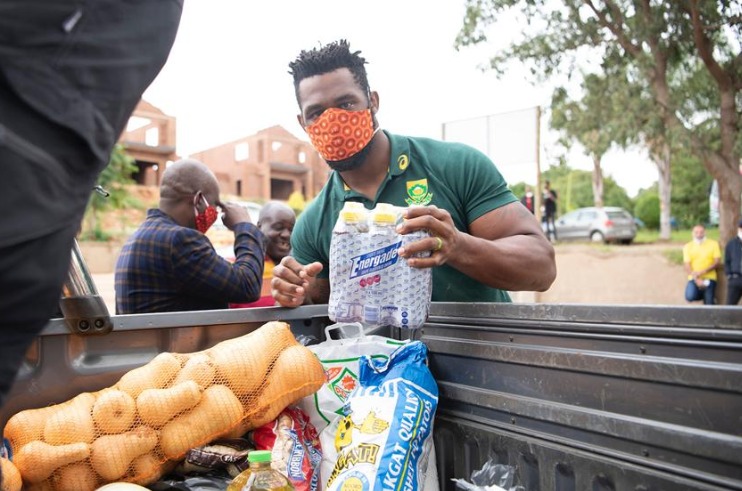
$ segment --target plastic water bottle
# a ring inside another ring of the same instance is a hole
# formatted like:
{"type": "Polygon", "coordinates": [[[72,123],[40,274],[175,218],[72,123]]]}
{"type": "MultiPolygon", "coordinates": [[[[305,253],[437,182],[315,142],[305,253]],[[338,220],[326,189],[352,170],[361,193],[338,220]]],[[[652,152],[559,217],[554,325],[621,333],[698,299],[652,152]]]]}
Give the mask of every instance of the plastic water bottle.
{"type": "MultiPolygon", "coordinates": [[[[399,276],[398,280],[399,288],[395,297],[395,304],[397,308],[395,315],[395,322],[389,324],[397,326],[417,328],[422,326],[426,320],[429,312],[430,300],[432,293],[432,272],[431,268],[421,269],[407,266],[405,261],[405,267],[399,268],[399,276]]],[[[406,247],[411,244],[431,237],[430,233],[426,231],[418,231],[401,236],[401,246],[406,247]]],[[[411,256],[417,258],[425,258],[431,255],[431,251],[422,251],[411,256]]]]}
{"type": "MultiPolygon", "coordinates": [[[[393,318],[395,307],[395,294],[401,286],[398,281],[399,275],[389,269],[384,272],[372,272],[358,281],[364,292],[364,300],[363,319],[366,324],[373,325],[382,325],[393,324],[393,318]]],[[[364,251],[385,251],[390,263],[399,262],[398,251],[402,243],[400,235],[396,231],[399,216],[397,211],[391,204],[379,203],[373,212],[369,233],[365,241],[364,251]]]]}
{"type": "Polygon", "coordinates": [[[365,237],[368,230],[367,219],[367,212],[361,203],[353,202],[347,202],[341,211],[333,233],[330,250],[330,281],[331,291],[328,308],[331,317],[337,322],[360,322],[363,318],[363,292],[359,289],[350,287],[352,262],[352,258],[365,237]]]}

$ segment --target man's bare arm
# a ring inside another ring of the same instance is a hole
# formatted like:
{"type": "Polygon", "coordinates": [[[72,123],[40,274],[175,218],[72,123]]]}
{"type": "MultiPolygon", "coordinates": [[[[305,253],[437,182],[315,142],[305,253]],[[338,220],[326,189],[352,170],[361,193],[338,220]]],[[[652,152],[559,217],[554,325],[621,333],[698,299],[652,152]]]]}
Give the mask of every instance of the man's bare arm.
{"type": "Polygon", "coordinates": [[[426,250],[436,250],[437,238],[427,239],[411,245],[400,253],[408,259],[412,267],[429,267],[448,264],[474,279],[488,286],[513,291],[546,291],[557,277],[553,246],[544,236],[536,219],[521,203],[514,202],[489,212],[470,224],[470,234],[458,231],[455,227],[449,213],[434,206],[413,208],[408,211],[408,219],[400,228],[402,234],[425,228],[443,241],[443,247],[433,253],[430,258],[411,258],[412,254],[426,250]]]}

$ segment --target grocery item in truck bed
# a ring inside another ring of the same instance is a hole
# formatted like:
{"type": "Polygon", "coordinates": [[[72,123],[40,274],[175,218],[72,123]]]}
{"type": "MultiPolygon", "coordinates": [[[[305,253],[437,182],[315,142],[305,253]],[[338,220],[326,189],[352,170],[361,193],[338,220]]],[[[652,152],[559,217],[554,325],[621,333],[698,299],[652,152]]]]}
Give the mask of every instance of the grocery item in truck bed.
{"type": "Polygon", "coordinates": [[[430,455],[433,449],[432,430],[438,399],[437,386],[426,364],[427,348],[418,341],[402,346],[386,360],[361,358],[359,387],[351,394],[344,409],[344,413],[322,432],[321,441],[324,452],[321,473],[327,491],[343,491],[347,489],[362,489],[370,491],[405,489],[411,491],[422,491],[425,487],[430,455]]]}
{"type": "Polygon", "coordinates": [[[404,209],[380,202],[374,210],[366,210],[361,203],[347,202],[340,213],[333,231],[330,249],[330,280],[331,290],[328,309],[330,318],[337,322],[362,322],[368,325],[385,325],[415,329],[421,327],[428,316],[432,291],[432,273],[430,268],[418,269],[411,267],[398,253],[400,248],[431,236],[426,232],[416,232],[405,235],[397,234],[396,227],[401,222],[404,209]]]}
{"type": "Polygon", "coordinates": [[[266,424],[252,431],[250,435],[257,449],[270,451],[272,455],[272,468],[287,477],[297,491],[318,491],[319,467],[322,456],[322,452],[317,432],[306,413],[295,407],[290,407],[283,410],[276,420],[266,424]]]}
{"type": "Polygon", "coordinates": [[[4,433],[10,444],[13,462],[20,472],[25,486],[53,484],[55,491],[92,491],[102,484],[119,481],[147,484],[157,480],[190,450],[222,437],[235,437],[275,419],[287,405],[318,390],[326,379],[321,364],[309,350],[297,343],[286,323],[270,322],[250,334],[220,343],[204,351],[190,354],[162,353],[147,364],[128,372],[113,386],[94,393],[84,393],[67,402],[44,408],[20,412],[8,421],[4,433]]]}

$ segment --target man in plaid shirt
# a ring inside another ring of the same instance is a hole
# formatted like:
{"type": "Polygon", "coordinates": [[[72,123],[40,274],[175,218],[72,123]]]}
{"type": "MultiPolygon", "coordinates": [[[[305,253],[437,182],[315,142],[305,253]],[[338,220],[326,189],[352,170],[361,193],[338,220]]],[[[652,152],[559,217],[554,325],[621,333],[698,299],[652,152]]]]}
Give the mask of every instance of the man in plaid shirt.
{"type": "Polygon", "coordinates": [[[148,210],[146,219],[124,246],[117,262],[115,277],[116,309],[118,314],[205,310],[227,308],[229,303],[255,302],[260,296],[264,264],[264,236],[251,222],[247,210],[240,205],[219,202],[219,185],[213,173],[203,164],[194,160],[181,160],[169,166],[162,178],[159,209],[148,210]],[[223,222],[235,235],[235,262],[231,263],[218,256],[211,243],[204,234],[217,218],[217,211],[214,205],[219,205],[224,211],[223,222]]]}

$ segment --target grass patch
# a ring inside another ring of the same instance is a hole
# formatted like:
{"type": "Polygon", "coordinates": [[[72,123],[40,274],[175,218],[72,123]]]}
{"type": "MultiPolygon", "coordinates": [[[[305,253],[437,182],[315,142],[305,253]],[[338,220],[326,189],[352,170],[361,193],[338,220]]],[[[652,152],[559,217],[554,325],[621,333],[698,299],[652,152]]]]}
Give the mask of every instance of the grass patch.
{"type": "MultiPolygon", "coordinates": [[[[659,241],[659,230],[640,229],[637,234],[634,240],[635,243],[654,243],[659,241]]],[[[692,240],[692,229],[681,229],[679,230],[672,230],[671,235],[670,242],[685,243],[692,240]]],[[[706,233],[708,238],[718,241],[719,239],[719,228],[707,228],[706,233]]]]}
{"type": "Polygon", "coordinates": [[[669,249],[663,251],[663,254],[667,260],[673,264],[681,266],[683,265],[683,251],[680,249],[669,249]]]}
{"type": "Polygon", "coordinates": [[[619,247],[614,245],[601,243],[595,243],[591,242],[589,245],[594,249],[600,252],[605,253],[610,253],[614,252],[615,247],[619,247]]]}
{"type": "Polygon", "coordinates": [[[79,237],[81,241],[104,242],[110,241],[113,237],[111,234],[98,228],[99,229],[84,231],[86,232],[81,233],[79,237]]]}

